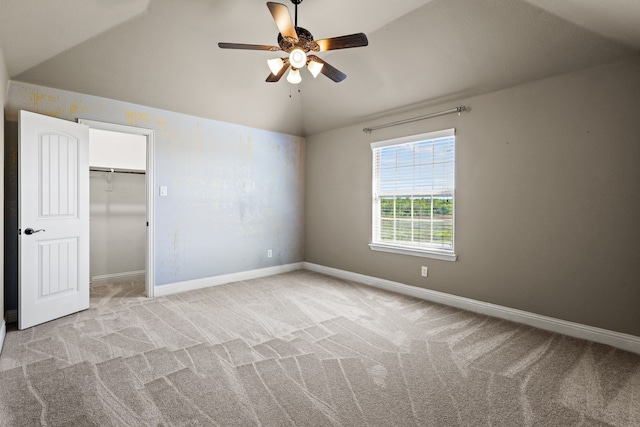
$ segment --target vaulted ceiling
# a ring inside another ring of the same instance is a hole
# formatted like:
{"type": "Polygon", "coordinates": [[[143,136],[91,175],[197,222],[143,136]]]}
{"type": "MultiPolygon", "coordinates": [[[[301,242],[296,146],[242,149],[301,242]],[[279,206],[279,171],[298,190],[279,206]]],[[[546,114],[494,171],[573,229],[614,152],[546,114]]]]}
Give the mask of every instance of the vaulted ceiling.
{"type": "MultiPolygon", "coordinates": [[[[301,85],[264,82],[269,73],[265,60],[282,55],[267,52],[218,49],[218,41],[275,45],[278,31],[263,0],[0,0],[0,40],[10,76],[14,79],[219,120],[297,135],[308,135],[407,108],[484,93],[629,57],[640,53],[640,2],[636,0],[388,0],[305,0],[299,7],[298,25],[308,29],[318,39],[365,31],[370,41],[367,47],[321,53],[322,58],[349,76],[337,85],[322,75],[315,79],[305,71],[301,85]]],[[[294,11],[289,0],[282,1],[294,11]]]]}

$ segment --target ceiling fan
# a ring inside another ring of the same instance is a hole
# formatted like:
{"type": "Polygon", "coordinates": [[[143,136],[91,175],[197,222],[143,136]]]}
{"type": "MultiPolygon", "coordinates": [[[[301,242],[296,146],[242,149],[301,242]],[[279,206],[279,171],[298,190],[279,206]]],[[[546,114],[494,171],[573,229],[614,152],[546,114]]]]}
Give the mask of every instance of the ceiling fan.
{"type": "Polygon", "coordinates": [[[267,6],[280,32],[278,36],[278,46],[218,42],[219,48],[228,49],[260,50],[273,52],[280,51],[288,52],[288,57],[271,59],[267,61],[271,74],[267,77],[266,82],[278,82],[287,70],[291,67],[286,80],[293,84],[299,84],[302,79],[299,70],[306,66],[315,78],[321,73],[335,82],[339,82],[345,79],[346,75],[317,56],[313,53],[349,48],[368,46],[368,39],[364,33],[360,33],[318,40],[314,40],[313,36],[307,29],[297,26],[297,6],[304,0],[290,0],[295,6],[295,25],[286,5],[274,2],[267,2],[267,6]]]}

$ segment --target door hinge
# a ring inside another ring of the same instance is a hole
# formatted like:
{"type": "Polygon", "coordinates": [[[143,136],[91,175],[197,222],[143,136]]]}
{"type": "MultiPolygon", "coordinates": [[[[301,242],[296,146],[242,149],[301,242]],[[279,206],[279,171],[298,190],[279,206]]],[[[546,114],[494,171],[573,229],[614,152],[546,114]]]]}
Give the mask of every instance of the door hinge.
{"type": "Polygon", "coordinates": [[[19,227],[18,231],[18,235],[21,235],[21,230],[19,227]]]}

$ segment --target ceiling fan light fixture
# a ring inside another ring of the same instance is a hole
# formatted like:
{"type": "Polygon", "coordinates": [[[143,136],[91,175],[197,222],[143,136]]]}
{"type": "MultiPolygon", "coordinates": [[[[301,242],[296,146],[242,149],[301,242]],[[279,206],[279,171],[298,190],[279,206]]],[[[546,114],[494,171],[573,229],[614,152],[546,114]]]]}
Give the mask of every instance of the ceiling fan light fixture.
{"type": "Polygon", "coordinates": [[[307,60],[307,56],[303,49],[296,48],[291,51],[289,56],[289,60],[292,66],[298,69],[303,68],[306,64],[307,60]]]}
{"type": "Polygon", "coordinates": [[[284,63],[283,59],[279,58],[275,58],[267,60],[267,63],[273,75],[277,75],[280,71],[284,65],[284,63]]]}
{"type": "Polygon", "coordinates": [[[318,75],[319,75],[324,65],[323,63],[317,62],[314,59],[310,60],[307,66],[309,70],[315,79],[318,75]]]}
{"type": "Polygon", "coordinates": [[[292,67],[289,72],[287,76],[287,81],[292,84],[299,84],[302,80],[301,74],[297,68],[292,67]]]}

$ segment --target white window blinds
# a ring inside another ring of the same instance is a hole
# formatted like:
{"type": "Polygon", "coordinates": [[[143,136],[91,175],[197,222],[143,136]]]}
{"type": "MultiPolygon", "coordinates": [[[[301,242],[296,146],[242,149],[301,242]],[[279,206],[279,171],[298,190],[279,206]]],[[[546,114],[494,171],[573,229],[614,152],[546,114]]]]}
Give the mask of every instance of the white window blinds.
{"type": "Polygon", "coordinates": [[[455,179],[455,129],[446,130],[386,141],[371,144],[373,155],[373,216],[372,247],[376,244],[415,250],[448,254],[453,254],[454,246],[454,201],[455,179]]]}

